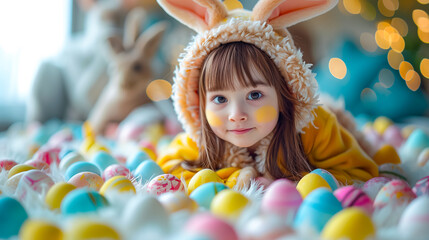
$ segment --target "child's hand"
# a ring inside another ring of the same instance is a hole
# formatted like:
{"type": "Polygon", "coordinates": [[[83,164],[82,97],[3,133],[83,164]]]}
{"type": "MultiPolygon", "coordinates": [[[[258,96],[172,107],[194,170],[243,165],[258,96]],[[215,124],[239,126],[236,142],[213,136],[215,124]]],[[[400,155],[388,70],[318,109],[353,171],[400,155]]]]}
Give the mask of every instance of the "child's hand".
{"type": "Polygon", "coordinates": [[[240,189],[246,188],[250,186],[250,180],[255,178],[258,177],[258,173],[256,169],[252,167],[244,167],[244,168],[240,170],[240,173],[237,179],[237,183],[235,184],[239,187],[237,188],[240,189]]]}

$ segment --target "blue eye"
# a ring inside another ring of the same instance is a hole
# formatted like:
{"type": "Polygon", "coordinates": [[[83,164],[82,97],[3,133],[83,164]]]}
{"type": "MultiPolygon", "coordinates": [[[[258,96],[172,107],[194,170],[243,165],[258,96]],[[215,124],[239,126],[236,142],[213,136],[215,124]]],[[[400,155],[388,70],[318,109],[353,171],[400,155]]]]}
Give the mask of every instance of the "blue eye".
{"type": "Polygon", "coordinates": [[[252,91],[248,96],[248,100],[257,100],[261,98],[262,97],[262,93],[257,91],[252,91]]]}
{"type": "Polygon", "coordinates": [[[221,104],[227,102],[227,98],[226,98],[222,96],[216,96],[215,98],[214,96],[213,102],[217,104],[221,104]]]}

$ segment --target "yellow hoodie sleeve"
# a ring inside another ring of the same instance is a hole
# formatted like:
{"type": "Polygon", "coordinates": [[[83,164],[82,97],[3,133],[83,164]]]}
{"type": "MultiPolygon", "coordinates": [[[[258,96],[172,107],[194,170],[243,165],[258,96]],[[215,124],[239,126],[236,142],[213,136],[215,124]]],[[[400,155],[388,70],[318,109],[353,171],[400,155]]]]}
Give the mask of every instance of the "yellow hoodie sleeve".
{"type": "Polygon", "coordinates": [[[378,165],[361,149],[356,140],[350,133],[339,124],[334,114],[330,112],[322,107],[319,107],[313,111],[316,117],[313,124],[303,129],[304,133],[301,136],[304,149],[310,162],[314,167],[324,169],[330,171],[342,184],[352,184],[354,179],[366,181],[374,177],[378,176],[378,165]]]}

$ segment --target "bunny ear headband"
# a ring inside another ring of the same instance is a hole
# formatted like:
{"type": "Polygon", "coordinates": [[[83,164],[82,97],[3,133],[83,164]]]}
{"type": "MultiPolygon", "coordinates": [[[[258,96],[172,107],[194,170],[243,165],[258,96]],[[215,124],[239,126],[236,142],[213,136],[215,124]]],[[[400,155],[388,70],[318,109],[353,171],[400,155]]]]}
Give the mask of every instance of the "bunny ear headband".
{"type": "Polygon", "coordinates": [[[338,0],[261,0],[256,4],[251,12],[243,9],[236,9],[229,11],[220,0],[157,0],[160,6],[169,14],[198,33],[192,42],[188,45],[175,73],[173,91],[173,99],[178,116],[185,130],[193,140],[198,143],[201,135],[201,130],[199,110],[198,83],[201,65],[209,53],[222,44],[241,41],[255,45],[268,54],[275,63],[295,97],[299,102],[295,115],[297,120],[295,126],[298,132],[302,132],[303,128],[314,120],[313,109],[317,107],[318,101],[317,89],[318,85],[310,69],[310,65],[303,62],[301,52],[295,48],[291,36],[285,28],[325,13],[337,4],[338,0]]]}

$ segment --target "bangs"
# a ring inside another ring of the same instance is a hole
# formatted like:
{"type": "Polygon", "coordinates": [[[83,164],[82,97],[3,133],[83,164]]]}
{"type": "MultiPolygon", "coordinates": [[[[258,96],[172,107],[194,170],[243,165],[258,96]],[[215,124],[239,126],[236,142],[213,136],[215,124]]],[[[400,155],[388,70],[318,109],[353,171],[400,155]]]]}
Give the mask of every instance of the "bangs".
{"type": "Polygon", "coordinates": [[[267,54],[255,46],[254,45],[242,42],[231,42],[233,43],[223,44],[211,52],[207,58],[201,73],[203,88],[206,91],[218,91],[230,89],[235,90],[239,88],[255,87],[259,84],[273,86],[274,73],[279,73],[274,63],[267,54]]]}

